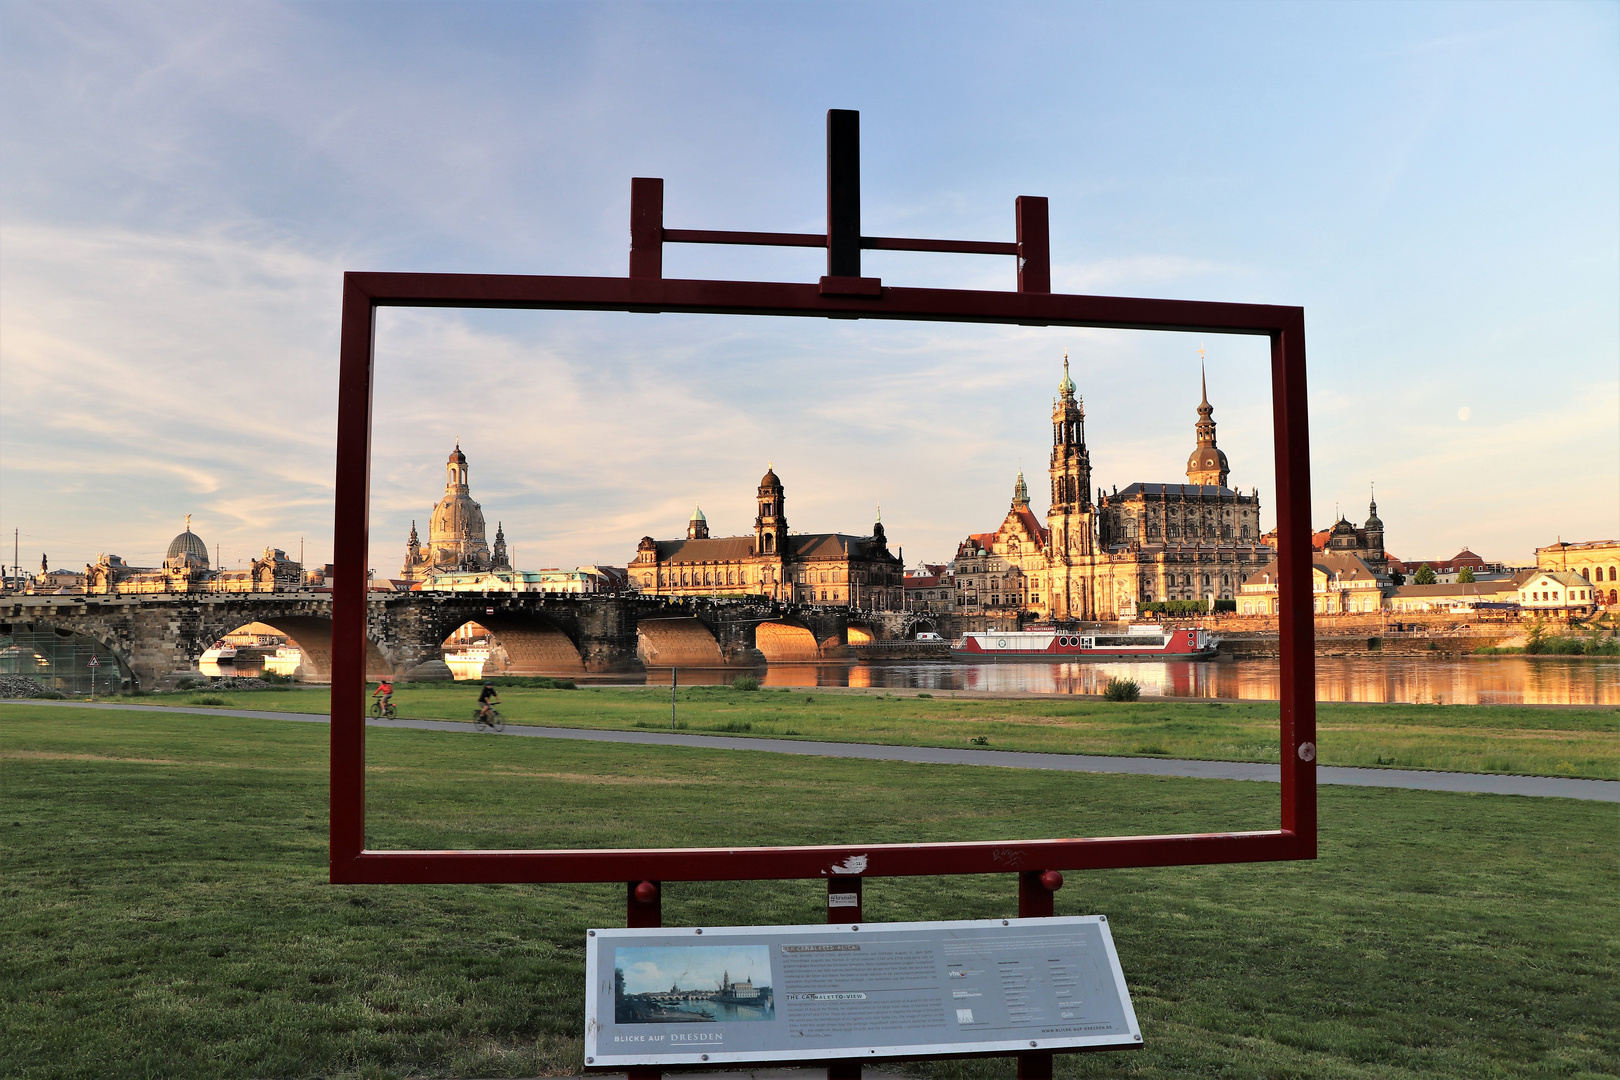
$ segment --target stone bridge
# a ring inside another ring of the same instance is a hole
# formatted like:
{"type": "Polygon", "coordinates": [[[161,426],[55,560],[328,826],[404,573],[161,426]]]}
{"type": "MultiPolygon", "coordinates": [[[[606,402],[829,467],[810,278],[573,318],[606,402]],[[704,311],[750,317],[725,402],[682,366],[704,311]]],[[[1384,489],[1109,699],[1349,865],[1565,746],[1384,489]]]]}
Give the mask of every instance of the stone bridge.
{"type": "MultiPolygon", "coordinates": [[[[548,596],[543,594],[377,593],[368,602],[368,676],[409,680],[450,678],[441,647],[456,629],[473,620],[491,631],[494,667],[503,675],[579,675],[641,672],[647,669],[753,667],[766,663],[807,663],[849,655],[849,645],[914,637],[916,631],[938,629],[938,618],[923,614],[783,605],[766,599],[673,601],[639,596],[548,596]]],[[[114,654],[123,680],[133,688],[151,688],[197,670],[199,656],[222,636],[253,622],[269,625],[292,640],[302,651],[301,679],[320,683],[330,679],[331,603],[329,593],[305,593],[212,593],[67,596],[11,596],[0,599],[0,634],[49,631],[93,639],[114,654]]]]}

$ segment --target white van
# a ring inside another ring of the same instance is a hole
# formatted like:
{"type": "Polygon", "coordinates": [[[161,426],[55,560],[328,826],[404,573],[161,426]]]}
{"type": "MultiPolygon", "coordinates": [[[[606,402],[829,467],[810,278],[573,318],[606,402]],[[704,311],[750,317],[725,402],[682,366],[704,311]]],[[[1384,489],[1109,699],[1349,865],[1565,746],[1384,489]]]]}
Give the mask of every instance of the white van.
{"type": "Polygon", "coordinates": [[[944,640],[941,635],[935,632],[917,632],[915,640],[921,642],[940,642],[944,640]]]}

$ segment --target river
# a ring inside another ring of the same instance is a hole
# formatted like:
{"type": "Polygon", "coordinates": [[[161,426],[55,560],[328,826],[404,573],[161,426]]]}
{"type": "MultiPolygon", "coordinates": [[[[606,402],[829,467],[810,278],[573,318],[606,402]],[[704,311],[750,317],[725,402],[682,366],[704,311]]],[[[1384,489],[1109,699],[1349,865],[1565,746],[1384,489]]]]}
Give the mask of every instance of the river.
{"type": "MultiPolygon", "coordinates": [[[[768,666],[761,681],[767,687],[865,687],[949,692],[960,690],[1062,694],[1098,694],[1112,677],[1135,680],[1144,694],[1174,697],[1277,700],[1281,675],[1276,660],[1230,662],[1127,662],[966,664],[950,661],[888,661],[768,666]]],[[[1447,658],[1393,656],[1360,658],[1320,657],[1316,660],[1319,701],[1465,704],[1620,705],[1620,659],[1546,656],[1470,656],[1447,658]]],[[[720,684],[737,678],[738,670],[683,670],[678,674],[682,684],[720,684]]],[[[204,674],[256,675],[261,667],[203,664],[204,674]]],[[[667,671],[613,681],[668,685],[667,671]]],[[[270,670],[297,664],[269,659],[270,670]]],[[[477,678],[471,668],[456,672],[458,678],[477,678]]]]}

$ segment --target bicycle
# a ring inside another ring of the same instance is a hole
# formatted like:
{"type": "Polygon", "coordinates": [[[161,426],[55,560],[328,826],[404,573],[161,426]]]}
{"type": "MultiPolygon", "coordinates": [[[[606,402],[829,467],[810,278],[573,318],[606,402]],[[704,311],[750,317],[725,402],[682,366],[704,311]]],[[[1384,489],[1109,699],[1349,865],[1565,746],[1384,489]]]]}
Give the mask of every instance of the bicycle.
{"type": "Polygon", "coordinates": [[[499,732],[504,729],[504,719],[497,709],[492,705],[485,708],[476,709],[474,718],[475,728],[481,730],[487,728],[492,731],[499,732]]]}
{"type": "Polygon", "coordinates": [[[397,708],[391,700],[385,706],[381,699],[373,702],[370,711],[370,715],[375,718],[385,718],[392,719],[397,717],[397,708]]]}

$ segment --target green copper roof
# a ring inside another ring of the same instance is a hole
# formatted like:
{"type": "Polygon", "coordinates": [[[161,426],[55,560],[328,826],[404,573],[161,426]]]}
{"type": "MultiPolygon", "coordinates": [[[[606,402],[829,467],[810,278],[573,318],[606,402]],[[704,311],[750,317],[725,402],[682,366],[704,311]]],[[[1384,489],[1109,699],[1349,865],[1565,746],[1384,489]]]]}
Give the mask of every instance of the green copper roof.
{"type": "Polygon", "coordinates": [[[1076,387],[1069,374],[1069,359],[1067,353],[1064,354],[1064,375],[1059,387],[1060,393],[1066,396],[1074,395],[1076,387]]]}

